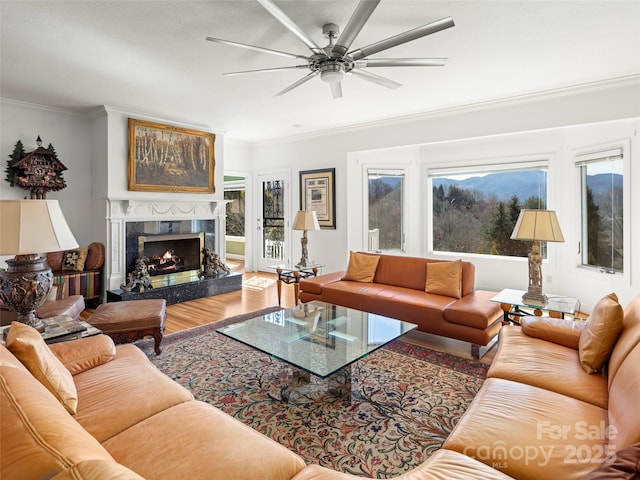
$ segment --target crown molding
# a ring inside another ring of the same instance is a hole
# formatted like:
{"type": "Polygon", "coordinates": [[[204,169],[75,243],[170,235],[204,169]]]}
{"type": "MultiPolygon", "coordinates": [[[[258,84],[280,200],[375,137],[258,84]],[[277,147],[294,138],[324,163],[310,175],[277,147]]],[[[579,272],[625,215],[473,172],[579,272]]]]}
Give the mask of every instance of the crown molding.
{"type": "Polygon", "coordinates": [[[474,113],[479,111],[511,106],[534,103],[539,101],[609,90],[640,85],[640,74],[626,76],[546,90],[499,98],[419,112],[407,115],[385,118],[302,134],[281,137],[249,143],[256,145],[269,145],[299,141],[364,130],[372,128],[403,124],[447,116],[474,113]]]}

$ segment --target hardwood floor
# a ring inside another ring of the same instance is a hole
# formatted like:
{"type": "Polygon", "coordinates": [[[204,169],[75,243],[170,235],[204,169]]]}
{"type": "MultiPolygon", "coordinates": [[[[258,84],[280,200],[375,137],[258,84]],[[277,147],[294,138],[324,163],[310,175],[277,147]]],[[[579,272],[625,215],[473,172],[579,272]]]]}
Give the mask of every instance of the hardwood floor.
{"type": "MultiPolygon", "coordinates": [[[[244,272],[244,263],[228,259],[227,264],[233,271],[243,272],[243,286],[241,290],[167,306],[167,314],[165,334],[171,334],[182,330],[225,319],[233,316],[251,312],[277,305],[277,275],[263,272],[244,272]]],[[[403,337],[407,341],[465,358],[470,358],[470,344],[419,332],[411,332],[403,337]]],[[[294,285],[282,285],[282,308],[289,308],[295,306],[294,285]]],[[[495,346],[481,360],[486,363],[491,363],[495,350],[495,346]]],[[[81,318],[85,320],[93,313],[93,309],[87,309],[81,314],[81,318]]]]}

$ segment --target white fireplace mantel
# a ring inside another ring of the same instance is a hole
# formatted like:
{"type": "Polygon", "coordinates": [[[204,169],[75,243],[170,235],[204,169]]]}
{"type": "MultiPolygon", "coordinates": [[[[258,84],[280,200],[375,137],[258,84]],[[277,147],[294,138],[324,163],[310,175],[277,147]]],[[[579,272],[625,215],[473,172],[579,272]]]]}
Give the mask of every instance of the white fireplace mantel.
{"type": "Polygon", "coordinates": [[[187,220],[212,219],[216,220],[216,241],[215,250],[223,260],[226,256],[224,234],[226,226],[226,210],[225,205],[230,201],[224,200],[172,200],[151,198],[141,199],[107,198],[106,203],[106,218],[108,231],[107,238],[105,266],[105,284],[106,290],[118,289],[121,284],[126,283],[126,223],[136,221],[171,220],[187,220]]]}
{"type": "Polygon", "coordinates": [[[154,199],[112,199],[107,199],[107,218],[115,220],[172,219],[215,219],[225,216],[225,205],[230,201],[224,200],[176,200],[154,199]]]}

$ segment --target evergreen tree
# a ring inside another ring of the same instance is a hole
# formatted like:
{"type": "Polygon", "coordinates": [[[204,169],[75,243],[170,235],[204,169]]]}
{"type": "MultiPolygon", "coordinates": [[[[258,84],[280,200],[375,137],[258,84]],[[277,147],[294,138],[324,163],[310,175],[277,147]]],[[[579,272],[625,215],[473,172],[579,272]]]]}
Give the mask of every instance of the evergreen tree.
{"type": "Polygon", "coordinates": [[[6,177],[6,181],[10,183],[10,186],[15,186],[17,182],[19,171],[15,166],[19,160],[23,158],[25,154],[24,148],[22,142],[18,140],[14,148],[13,153],[9,157],[11,158],[7,162],[7,168],[5,169],[6,177]]]}

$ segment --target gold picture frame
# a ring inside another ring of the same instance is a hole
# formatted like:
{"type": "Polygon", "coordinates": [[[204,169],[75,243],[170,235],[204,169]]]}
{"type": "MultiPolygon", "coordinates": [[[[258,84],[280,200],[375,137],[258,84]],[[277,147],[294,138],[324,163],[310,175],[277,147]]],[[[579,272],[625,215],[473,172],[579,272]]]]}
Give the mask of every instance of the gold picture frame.
{"type": "Polygon", "coordinates": [[[300,172],[300,209],[303,210],[315,211],[321,229],[336,229],[336,223],[335,180],[335,168],[325,169],[303,171],[300,172]]]}
{"type": "Polygon", "coordinates": [[[216,134],[129,118],[128,122],[129,142],[129,150],[128,165],[129,169],[128,186],[129,191],[180,192],[193,193],[215,193],[214,174],[215,167],[214,146],[216,134]]]}

